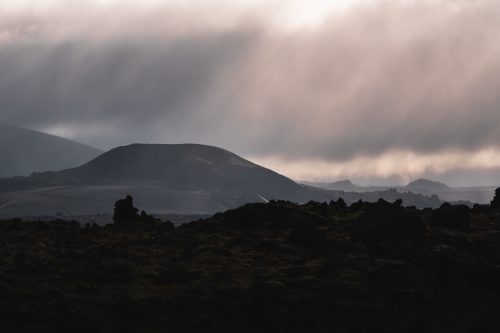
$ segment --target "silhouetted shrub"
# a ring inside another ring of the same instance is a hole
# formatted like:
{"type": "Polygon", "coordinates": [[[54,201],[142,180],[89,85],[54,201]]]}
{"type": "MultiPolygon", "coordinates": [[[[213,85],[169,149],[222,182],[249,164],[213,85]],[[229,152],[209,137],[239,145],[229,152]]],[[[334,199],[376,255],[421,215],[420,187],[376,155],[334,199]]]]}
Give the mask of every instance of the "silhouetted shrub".
{"type": "Polygon", "coordinates": [[[152,215],[147,214],[143,209],[140,216],[141,222],[147,223],[151,223],[150,224],[155,222],[156,220],[154,216],[152,215]]]}
{"type": "Polygon", "coordinates": [[[500,187],[495,190],[495,192],[494,197],[490,204],[490,207],[496,209],[500,208],[500,187]]]}
{"type": "Polygon", "coordinates": [[[444,203],[441,207],[433,211],[431,215],[431,219],[430,224],[435,227],[452,228],[452,229],[465,230],[469,228],[471,224],[471,211],[469,207],[465,205],[455,205],[453,206],[448,203],[444,203]]]}
{"type": "Polygon", "coordinates": [[[351,204],[349,208],[351,212],[357,212],[362,210],[370,204],[366,202],[363,202],[360,198],[360,200],[351,204]]]}
{"type": "Polygon", "coordinates": [[[138,209],[133,206],[133,198],[128,194],[125,199],[121,199],[116,202],[114,209],[113,221],[117,224],[123,224],[137,222],[140,220],[140,216],[137,213],[138,209]]]}
{"type": "Polygon", "coordinates": [[[389,203],[380,199],[377,203],[369,205],[360,216],[353,224],[351,230],[351,239],[355,241],[385,241],[408,240],[417,240],[422,239],[425,233],[425,226],[415,211],[406,209],[394,204],[389,203]]]}
{"type": "Polygon", "coordinates": [[[330,207],[331,207],[337,210],[342,210],[347,208],[347,205],[343,198],[339,198],[337,201],[333,201],[333,200],[329,202],[330,207]]]}

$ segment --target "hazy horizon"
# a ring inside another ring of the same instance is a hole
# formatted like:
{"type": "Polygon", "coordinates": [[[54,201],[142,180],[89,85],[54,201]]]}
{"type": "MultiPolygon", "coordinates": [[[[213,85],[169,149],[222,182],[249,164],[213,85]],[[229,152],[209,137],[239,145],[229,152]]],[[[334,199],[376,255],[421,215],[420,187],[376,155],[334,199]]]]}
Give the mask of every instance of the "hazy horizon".
{"type": "Polygon", "coordinates": [[[452,186],[500,184],[500,96],[496,91],[500,81],[500,3],[492,0],[465,1],[455,0],[388,0],[230,1],[202,0],[194,2],[176,0],[139,2],[111,0],[41,1],[16,0],[0,3],[0,122],[37,130],[68,138],[103,150],[136,142],[155,143],[199,143],[221,147],[296,180],[329,181],[348,179],[362,185],[399,185],[418,178],[438,180],[452,186]]]}

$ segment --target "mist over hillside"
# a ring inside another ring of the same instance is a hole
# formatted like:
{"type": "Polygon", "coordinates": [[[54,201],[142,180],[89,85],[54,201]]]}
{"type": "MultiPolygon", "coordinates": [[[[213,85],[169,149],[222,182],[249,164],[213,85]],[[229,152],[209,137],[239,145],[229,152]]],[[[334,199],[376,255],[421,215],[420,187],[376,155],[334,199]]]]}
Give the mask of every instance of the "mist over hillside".
{"type": "Polygon", "coordinates": [[[1,158],[0,169],[0,178],[19,176],[27,176],[34,172],[55,171],[78,166],[97,156],[103,152],[99,150],[80,143],[59,137],[36,131],[8,125],[0,124],[0,154],[1,158]]]}

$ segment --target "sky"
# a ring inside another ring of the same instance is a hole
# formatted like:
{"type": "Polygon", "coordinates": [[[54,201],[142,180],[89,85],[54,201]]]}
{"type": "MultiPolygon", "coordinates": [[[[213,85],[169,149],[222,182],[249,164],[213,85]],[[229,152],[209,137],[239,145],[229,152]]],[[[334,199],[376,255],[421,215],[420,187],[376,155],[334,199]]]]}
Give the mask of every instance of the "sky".
{"type": "Polygon", "coordinates": [[[455,186],[500,184],[500,2],[496,0],[232,0],[147,0],[143,1],[95,0],[3,0],[0,4],[0,122],[36,129],[69,138],[103,149],[136,142],[157,143],[202,143],[222,147],[297,180],[330,181],[349,179],[361,184],[401,184],[420,177],[435,179],[455,186]]]}

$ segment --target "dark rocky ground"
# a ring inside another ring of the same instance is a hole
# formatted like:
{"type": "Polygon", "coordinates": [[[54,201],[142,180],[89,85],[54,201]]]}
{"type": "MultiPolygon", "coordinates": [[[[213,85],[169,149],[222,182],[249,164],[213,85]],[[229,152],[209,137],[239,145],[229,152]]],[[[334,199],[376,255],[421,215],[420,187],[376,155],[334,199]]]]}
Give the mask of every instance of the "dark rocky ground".
{"type": "Polygon", "coordinates": [[[4,221],[0,222],[0,324],[3,332],[410,332],[500,332],[500,211],[484,206],[473,209],[446,206],[439,210],[403,208],[398,203],[354,204],[347,208],[339,201],[328,204],[311,203],[299,206],[288,202],[272,202],[268,204],[252,204],[202,220],[175,227],[171,224],[155,221],[99,226],[82,226],[77,222],[54,221],[50,222],[4,221]]]}

